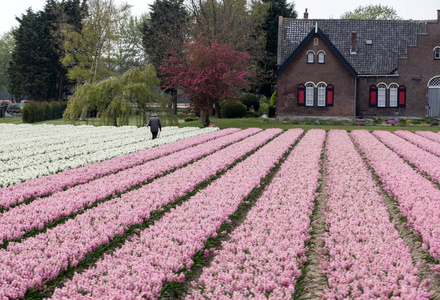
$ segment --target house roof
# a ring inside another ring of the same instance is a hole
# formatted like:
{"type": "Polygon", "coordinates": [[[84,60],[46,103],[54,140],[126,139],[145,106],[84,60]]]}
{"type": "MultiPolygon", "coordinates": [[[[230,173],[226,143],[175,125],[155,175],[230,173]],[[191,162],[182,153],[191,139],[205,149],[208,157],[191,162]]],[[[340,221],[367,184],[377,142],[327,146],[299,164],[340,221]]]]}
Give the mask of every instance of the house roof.
{"type": "Polygon", "coordinates": [[[417,35],[422,34],[427,34],[427,21],[399,20],[371,20],[349,19],[297,19],[283,18],[280,23],[279,40],[278,63],[283,64],[295,50],[304,40],[316,25],[326,34],[328,34],[328,38],[337,50],[355,70],[358,75],[382,75],[395,74],[397,69],[397,58],[407,58],[407,47],[417,45],[417,35]],[[350,54],[352,43],[351,32],[356,32],[356,54],[350,54]],[[366,43],[367,40],[372,42],[369,44],[366,43]]]}
{"type": "Polygon", "coordinates": [[[275,74],[278,76],[281,72],[282,73],[287,66],[296,56],[303,48],[307,43],[307,42],[311,40],[315,34],[318,34],[322,39],[339,59],[343,64],[349,71],[353,76],[357,76],[358,74],[350,64],[345,58],[331,42],[323,32],[315,24],[315,26],[294,50],[284,62],[278,69],[275,74]]]}

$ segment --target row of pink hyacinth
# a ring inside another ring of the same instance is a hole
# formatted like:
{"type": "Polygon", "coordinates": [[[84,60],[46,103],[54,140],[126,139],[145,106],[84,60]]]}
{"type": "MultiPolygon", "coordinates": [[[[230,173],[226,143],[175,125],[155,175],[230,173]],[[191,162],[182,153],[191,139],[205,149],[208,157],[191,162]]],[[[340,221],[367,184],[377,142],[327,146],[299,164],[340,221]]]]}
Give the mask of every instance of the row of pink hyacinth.
{"type": "MultiPolygon", "coordinates": [[[[415,165],[419,171],[428,175],[437,182],[440,182],[440,158],[436,155],[426,151],[422,149],[410,142],[390,132],[386,131],[374,131],[373,133],[376,137],[411,164],[415,165]]],[[[404,136],[410,136],[412,135],[406,134],[404,136]]]]}
{"type": "Polygon", "coordinates": [[[419,135],[432,140],[438,142],[440,142],[440,132],[434,133],[436,132],[424,131],[416,131],[415,133],[419,135]]]}
{"type": "Polygon", "coordinates": [[[86,270],[82,274],[77,274],[60,289],[54,290],[53,299],[73,298],[78,299],[103,298],[110,299],[124,299],[159,298],[164,281],[180,281],[184,280],[184,273],[176,274],[184,267],[191,269],[193,262],[193,257],[198,251],[202,250],[207,239],[216,236],[222,223],[229,221],[229,216],[235,212],[242,201],[253,189],[259,186],[261,181],[270,171],[303,131],[295,128],[284,133],[229,170],[218,179],[167,214],[153,225],[125,244],[111,255],[107,255],[93,267],[86,270]]]}
{"type": "Polygon", "coordinates": [[[83,184],[100,177],[141,164],[153,159],[211,140],[238,131],[232,128],[213,132],[188,138],[181,141],[177,141],[141,151],[116,157],[111,159],[77,168],[67,170],[63,172],[31,180],[5,188],[0,188],[0,208],[6,208],[14,204],[18,204],[31,197],[38,197],[53,193],[78,184],[83,184]]]}
{"type": "MultiPolygon", "coordinates": [[[[0,295],[11,298],[23,297],[28,289],[34,287],[41,287],[43,283],[56,277],[60,271],[67,269],[69,265],[74,267],[83,260],[87,253],[94,251],[99,246],[107,244],[117,235],[121,235],[132,225],[140,224],[149,218],[151,213],[157,210],[194,190],[195,187],[229,166],[242,156],[262,145],[283,131],[279,129],[268,129],[222,149],[191,164],[157,179],[153,182],[120,197],[101,204],[45,232],[17,243],[10,243],[6,249],[0,250],[0,295]]],[[[266,153],[268,157],[272,156],[266,153]]]]}
{"type": "MultiPolygon", "coordinates": [[[[189,147],[190,143],[182,140],[181,145],[187,145],[187,148],[131,168],[119,172],[111,175],[100,178],[82,185],[78,185],[65,191],[60,191],[55,193],[48,197],[38,198],[29,204],[18,206],[2,214],[0,220],[0,245],[5,240],[9,240],[21,238],[25,233],[36,228],[41,229],[45,227],[48,223],[81,211],[99,201],[118,193],[122,193],[133,186],[140,184],[199,158],[219,150],[229,144],[234,143],[257,132],[262,129],[252,128],[230,134],[193,147],[189,147]]],[[[207,139],[217,135],[209,133],[207,139]]],[[[168,148],[177,148],[172,145],[168,148]]],[[[152,152],[158,152],[151,148],[152,152]]]]}
{"type": "Polygon", "coordinates": [[[394,225],[389,219],[389,215],[380,191],[346,131],[340,130],[330,130],[326,146],[326,163],[325,192],[327,196],[324,216],[327,231],[324,235],[324,251],[328,256],[321,263],[321,270],[328,280],[328,285],[321,296],[326,299],[345,299],[349,298],[382,299],[392,296],[410,299],[429,299],[430,295],[426,289],[427,281],[422,283],[417,274],[418,268],[413,265],[409,247],[405,243],[400,236],[394,225]]]}
{"type": "Polygon", "coordinates": [[[424,177],[415,170],[395,153],[384,145],[369,132],[356,130],[351,132],[351,136],[359,146],[360,150],[365,153],[370,165],[379,177],[385,189],[394,196],[395,200],[399,203],[400,212],[407,218],[407,225],[413,228],[414,231],[421,236],[423,241],[422,246],[425,251],[429,251],[429,254],[437,261],[437,265],[431,265],[434,271],[440,272],[440,267],[438,263],[440,259],[440,200],[440,193],[435,184],[424,177]]]}
{"type": "Polygon", "coordinates": [[[425,150],[438,156],[440,156],[440,143],[434,141],[430,139],[414,133],[404,130],[398,130],[393,133],[404,139],[416,145],[424,150],[425,150]]]}
{"type": "Polygon", "coordinates": [[[220,299],[224,297],[235,299],[255,298],[262,299],[269,297],[275,299],[290,299],[295,291],[295,285],[301,274],[300,266],[307,260],[305,253],[307,249],[306,244],[310,239],[310,219],[314,206],[314,201],[319,183],[321,164],[321,155],[325,138],[325,130],[309,130],[295,147],[253,208],[249,211],[244,222],[229,235],[230,239],[222,243],[221,251],[216,251],[216,255],[209,268],[205,268],[197,283],[193,282],[194,289],[187,299],[220,299]]]}

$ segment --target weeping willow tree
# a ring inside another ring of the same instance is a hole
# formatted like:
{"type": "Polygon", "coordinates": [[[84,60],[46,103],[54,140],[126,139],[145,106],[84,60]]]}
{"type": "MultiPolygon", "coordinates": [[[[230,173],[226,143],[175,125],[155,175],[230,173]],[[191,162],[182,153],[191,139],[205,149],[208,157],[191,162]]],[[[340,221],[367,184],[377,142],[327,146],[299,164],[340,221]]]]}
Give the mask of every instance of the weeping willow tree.
{"type": "Polygon", "coordinates": [[[68,104],[62,118],[70,123],[75,123],[77,119],[82,120],[92,117],[96,117],[100,118],[100,123],[104,125],[120,126],[129,124],[130,115],[133,109],[142,111],[142,125],[146,125],[146,112],[148,108],[148,104],[161,97],[159,88],[160,82],[152,65],[147,65],[142,68],[135,68],[118,77],[113,77],[94,83],[86,83],[77,87],[73,96],[69,99],[68,104]]]}

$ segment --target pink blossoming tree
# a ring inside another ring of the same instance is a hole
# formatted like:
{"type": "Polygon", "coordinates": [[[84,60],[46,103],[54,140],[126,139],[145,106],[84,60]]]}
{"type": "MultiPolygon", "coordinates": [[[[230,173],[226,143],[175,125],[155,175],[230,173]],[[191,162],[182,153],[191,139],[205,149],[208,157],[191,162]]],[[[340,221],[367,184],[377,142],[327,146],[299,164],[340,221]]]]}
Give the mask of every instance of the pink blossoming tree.
{"type": "Polygon", "coordinates": [[[183,96],[190,98],[196,110],[199,110],[202,117],[201,120],[205,127],[209,126],[209,111],[215,104],[217,111],[221,101],[226,99],[233,98],[240,90],[248,88],[250,83],[247,78],[249,74],[247,70],[248,62],[251,56],[246,52],[241,52],[233,50],[229,45],[219,43],[215,41],[211,42],[201,39],[196,39],[184,45],[183,52],[183,56],[179,57],[176,53],[165,60],[161,71],[165,78],[164,86],[165,90],[170,89],[183,90],[183,96]]]}

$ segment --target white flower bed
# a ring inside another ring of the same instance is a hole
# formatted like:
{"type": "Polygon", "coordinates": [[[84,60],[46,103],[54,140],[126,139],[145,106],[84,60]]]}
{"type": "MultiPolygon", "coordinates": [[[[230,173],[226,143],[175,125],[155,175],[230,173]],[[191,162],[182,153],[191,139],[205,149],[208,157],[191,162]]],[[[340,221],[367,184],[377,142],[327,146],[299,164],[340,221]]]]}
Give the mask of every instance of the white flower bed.
{"type": "Polygon", "coordinates": [[[0,166],[0,186],[6,186],[62,171],[68,169],[75,168],[114,157],[138,151],[207,132],[218,130],[218,128],[210,127],[203,129],[190,127],[181,129],[177,127],[164,127],[159,139],[151,140],[151,134],[147,127],[139,128],[132,126],[120,127],[68,126],[48,126],[40,125],[38,134],[47,137],[43,139],[35,139],[36,129],[22,130],[21,126],[28,129],[29,125],[9,125],[0,127],[5,144],[0,145],[0,156],[2,160],[0,166]],[[15,132],[16,127],[21,134],[19,142],[14,143],[14,138],[17,134],[8,135],[7,132],[15,132]],[[81,139],[74,135],[67,142],[65,137],[73,132],[80,132],[81,139]],[[10,152],[20,153],[20,159],[13,155],[9,158],[10,152]],[[55,147],[59,148],[55,151],[50,151],[55,147]],[[48,149],[41,154],[42,149],[48,149]],[[54,141],[61,141],[55,145],[54,141]]]}

